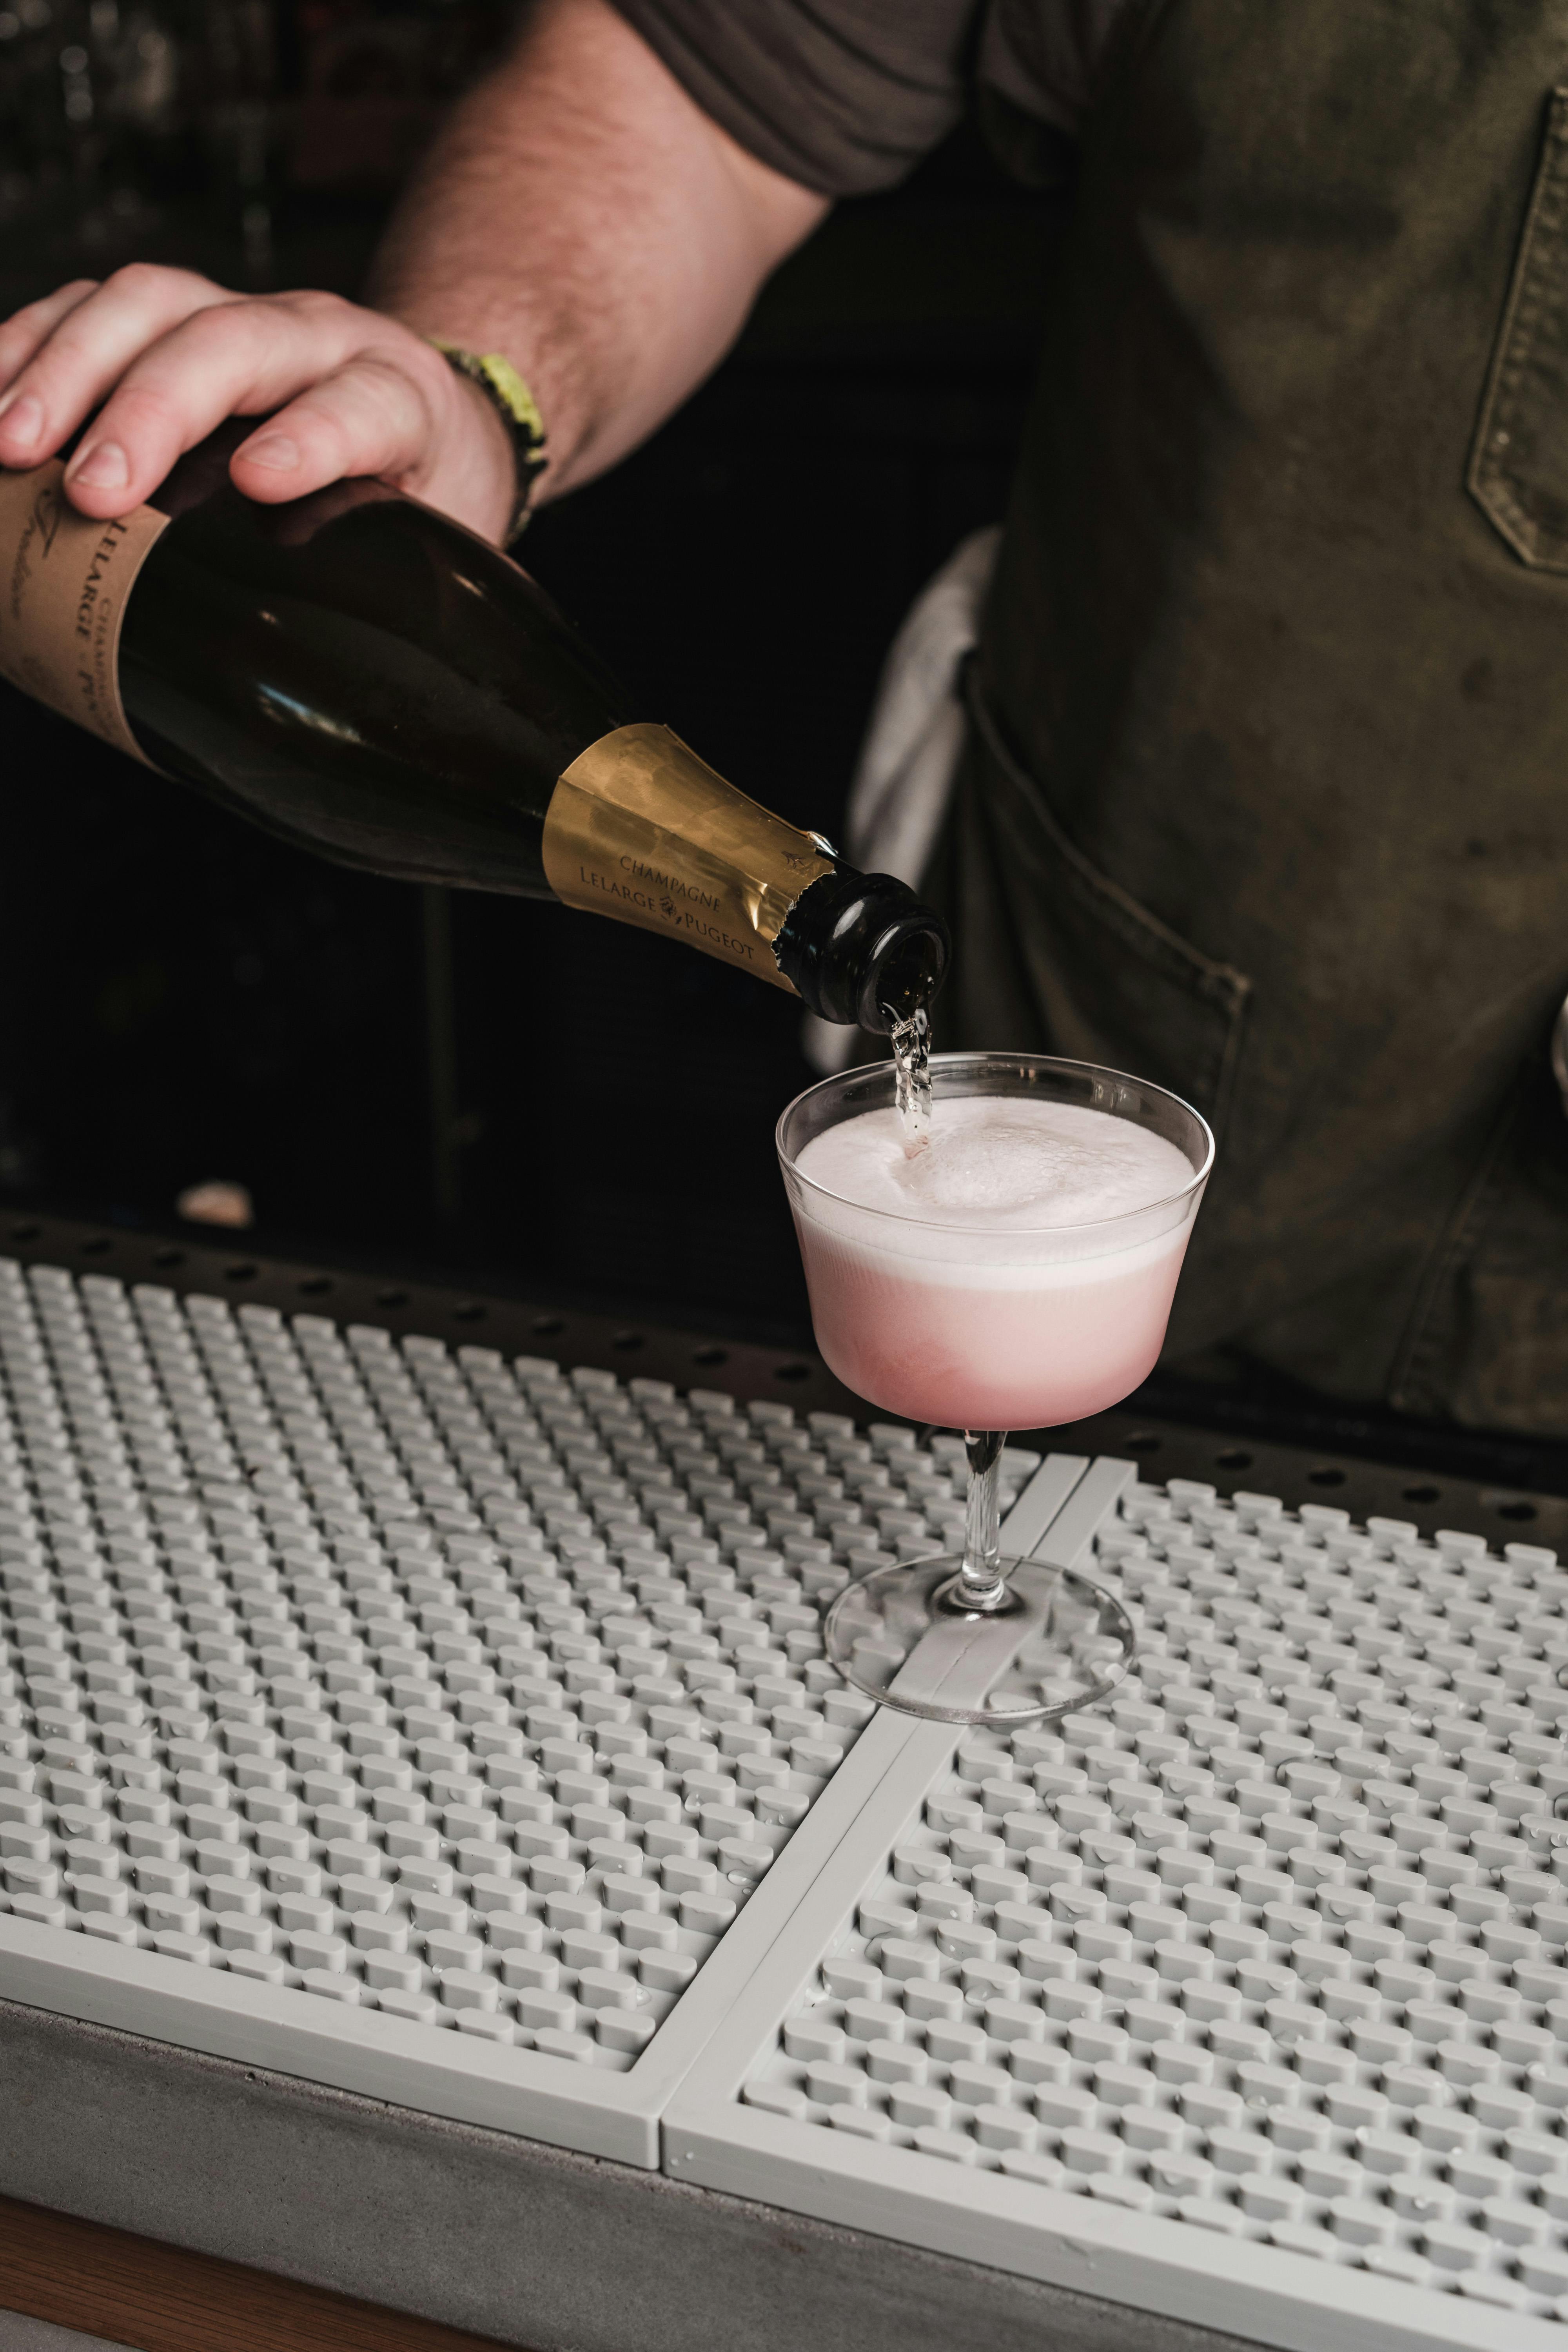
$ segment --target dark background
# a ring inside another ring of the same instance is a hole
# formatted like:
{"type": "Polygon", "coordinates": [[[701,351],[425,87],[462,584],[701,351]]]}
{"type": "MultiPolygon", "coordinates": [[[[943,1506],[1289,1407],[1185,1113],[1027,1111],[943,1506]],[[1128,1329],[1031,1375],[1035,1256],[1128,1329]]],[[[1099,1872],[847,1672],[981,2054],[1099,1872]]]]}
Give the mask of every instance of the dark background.
{"type": "MultiPolygon", "coordinates": [[[[809,1077],[792,1001],[699,955],[552,905],[423,892],[342,872],[277,845],[0,688],[5,828],[0,875],[0,1206],[46,1201],[130,1224],[171,1226],[180,1189],[209,1175],[242,1180],[256,1198],[256,1244],[342,1260],[445,1269],[470,1283],[615,1306],[793,1341],[806,1332],[805,1297],[773,1154],[773,1123],[809,1077]]],[[[613,476],[542,514],[527,534],[524,560],[623,674],[637,710],[672,724],[745,790],[795,821],[836,832],[882,656],[910,601],[963,534],[1001,513],[1027,383],[1050,217],[961,133],[895,194],[846,205],[771,284],[739,349],[674,422],[613,476]]],[[[382,217],[437,108],[505,34],[503,12],[458,0],[405,8],[220,0],[179,10],[27,0],[32,26],[1,2],[0,127],[0,315],[73,274],[101,275],[132,256],[186,262],[234,285],[356,288],[382,217]],[[147,27],[164,83],[136,106],[147,27]]]]}

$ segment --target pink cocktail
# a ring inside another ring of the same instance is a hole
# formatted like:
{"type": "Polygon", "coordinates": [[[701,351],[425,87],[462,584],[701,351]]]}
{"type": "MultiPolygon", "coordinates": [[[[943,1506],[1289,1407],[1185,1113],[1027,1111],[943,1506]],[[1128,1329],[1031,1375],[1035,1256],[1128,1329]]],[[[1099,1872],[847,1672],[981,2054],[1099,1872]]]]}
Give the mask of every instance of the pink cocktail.
{"type": "MultiPolygon", "coordinates": [[[[997,1535],[997,1475],[1005,1432],[1075,1422],[1121,1402],[1153,1370],[1214,1151],[1206,1124],[1173,1095],[1122,1074],[1037,1055],[936,1056],[930,1147],[906,1156],[890,1066],[854,1072],[807,1090],[780,1120],[779,1146],[822,1355],[845,1384],[886,1412],[964,1431],[971,1467],[968,1537],[963,1558],[877,1570],[847,1589],[828,1616],[828,1653],[859,1685],[917,1712],[995,1721],[1061,1711],[1053,1700],[983,1709],[918,1706],[887,1688],[900,1651],[886,1627],[919,1628],[910,1594],[920,1592],[929,1619],[1016,1610],[1034,1584],[1024,1564],[1002,1559],[997,1535]]],[[[1081,1704],[1083,1675],[1060,1683],[1081,1704]]],[[[1131,1654],[1123,1619],[1121,1667],[1131,1654]]],[[[1062,1613],[1061,1578],[1050,1604],[1062,1613]]]]}
{"type": "Polygon", "coordinates": [[[1040,1268],[967,1269],[962,1280],[913,1270],[895,1254],[865,1249],[817,1220],[796,1213],[817,1346],[837,1376],[870,1403],[914,1422],[970,1430],[1029,1430],[1082,1419],[1121,1402],[1149,1375],[1158,1358],[1190,1228],[1190,1218],[1175,1233],[1107,1257],[1040,1268]]]}

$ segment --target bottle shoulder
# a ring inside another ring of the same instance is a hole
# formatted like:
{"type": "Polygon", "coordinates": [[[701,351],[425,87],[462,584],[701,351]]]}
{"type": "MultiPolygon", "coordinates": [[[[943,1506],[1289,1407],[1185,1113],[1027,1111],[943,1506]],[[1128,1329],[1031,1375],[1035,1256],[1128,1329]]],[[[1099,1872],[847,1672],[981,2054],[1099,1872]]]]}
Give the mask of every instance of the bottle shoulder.
{"type": "Polygon", "coordinates": [[[542,822],[558,778],[582,750],[622,720],[616,683],[537,583],[501,553],[447,518],[376,483],[349,483],[287,506],[259,507],[237,492],[213,449],[200,450],[174,474],[163,499],[170,518],[140,577],[124,615],[119,674],[128,716],[149,758],[304,845],[390,874],[533,893],[547,888],[539,856],[542,822]]]}
{"type": "Polygon", "coordinates": [[[190,477],[177,469],[158,503],[172,518],[155,552],[152,576],[205,573],[260,599],[271,594],[358,619],[448,658],[459,674],[521,687],[526,672],[554,686],[557,697],[583,713],[584,742],[631,716],[614,674],[558,607],[544,587],[505,553],[447,516],[376,481],[341,482],[300,501],[267,508],[245,499],[209,460],[190,477]]]}

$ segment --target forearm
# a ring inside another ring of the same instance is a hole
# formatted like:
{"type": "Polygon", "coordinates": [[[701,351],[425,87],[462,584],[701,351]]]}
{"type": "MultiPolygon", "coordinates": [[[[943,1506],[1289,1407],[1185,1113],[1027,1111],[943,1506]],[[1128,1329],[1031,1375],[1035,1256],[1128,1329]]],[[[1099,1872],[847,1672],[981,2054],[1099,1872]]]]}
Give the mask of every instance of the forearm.
{"type": "Polygon", "coordinates": [[[571,487],[611,465],[655,428],[710,371],[735,338],[765,277],[822,217],[825,201],[749,156],[700,110],[607,0],[543,0],[508,59],[454,111],[395,215],[374,269],[369,300],[413,328],[508,356],[530,383],[547,422],[551,457],[543,495],[571,487]]]}

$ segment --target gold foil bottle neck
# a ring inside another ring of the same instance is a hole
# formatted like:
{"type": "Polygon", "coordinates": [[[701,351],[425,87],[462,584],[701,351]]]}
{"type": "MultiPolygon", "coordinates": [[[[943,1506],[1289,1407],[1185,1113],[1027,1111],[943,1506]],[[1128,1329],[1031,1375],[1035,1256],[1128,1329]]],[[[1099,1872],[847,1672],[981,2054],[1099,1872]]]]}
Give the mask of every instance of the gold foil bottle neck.
{"type": "Polygon", "coordinates": [[[618,729],[587,747],[560,777],[546,813],[542,847],[546,877],[554,895],[571,908],[599,912],[685,941],[795,993],[777,964],[774,945],[794,904],[810,885],[837,869],[816,837],[795,829],[734,789],[665,726],[642,722],[618,729]]]}

